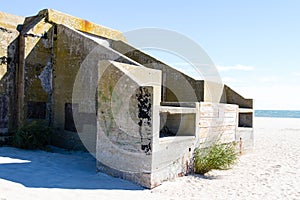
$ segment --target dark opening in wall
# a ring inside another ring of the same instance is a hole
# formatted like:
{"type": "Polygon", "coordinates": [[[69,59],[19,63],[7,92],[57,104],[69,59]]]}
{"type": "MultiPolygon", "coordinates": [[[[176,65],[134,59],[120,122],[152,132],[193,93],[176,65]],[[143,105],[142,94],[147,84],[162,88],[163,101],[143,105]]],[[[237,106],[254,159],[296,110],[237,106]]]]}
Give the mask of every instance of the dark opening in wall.
{"type": "Polygon", "coordinates": [[[253,113],[239,113],[239,125],[237,126],[242,127],[252,128],[253,126],[253,113]]]}
{"type": "MultiPolygon", "coordinates": [[[[68,131],[77,132],[73,116],[72,103],[65,103],[65,120],[64,129],[68,131]]],[[[74,113],[78,113],[78,104],[73,104],[74,109],[74,113]]]]}
{"type": "Polygon", "coordinates": [[[164,113],[160,113],[160,138],[164,137],[181,136],[195,136],[195,114],[176,114],[164,113]]]}
{"type": "Polygon", "coordinates": [[[27,104],[27,119],[46,119],[46,102],[40,102],[28,101],[27,104]]]}

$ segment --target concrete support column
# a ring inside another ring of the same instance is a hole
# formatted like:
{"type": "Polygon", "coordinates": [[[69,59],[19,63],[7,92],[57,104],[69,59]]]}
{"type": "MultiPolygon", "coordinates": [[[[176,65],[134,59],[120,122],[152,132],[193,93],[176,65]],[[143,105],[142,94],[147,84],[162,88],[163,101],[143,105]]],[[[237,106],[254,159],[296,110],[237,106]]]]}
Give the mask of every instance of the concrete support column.
{"type": "Polygon", "coordinates": [[[24,96],[25,98],[24,90],[25,92],[25,58],[24,60],[25,52],[25,37],[21,35],[19,37],[19,43],[18,47],[19,51],[19,61],[17,66],[16,67],[16,102],[17,107],[16,111],[17,121],[17,126],[19,127],[23,125],[25,119],[24,114],[25,116],[24,96]]]}

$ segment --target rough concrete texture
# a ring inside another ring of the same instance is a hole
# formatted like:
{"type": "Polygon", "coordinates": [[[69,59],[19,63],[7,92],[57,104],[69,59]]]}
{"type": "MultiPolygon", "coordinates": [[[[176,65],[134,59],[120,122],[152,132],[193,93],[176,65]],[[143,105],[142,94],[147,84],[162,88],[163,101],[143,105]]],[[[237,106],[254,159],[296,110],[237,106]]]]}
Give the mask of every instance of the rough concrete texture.
{"type": "Polygon", "coordinates": [[[0,86],[0,90],[1,94],[6,92],[5,76],[7,76],[7,69],[8,63],[10,63],[11,62],[13,58],[11,57],[14,53],[15,48],[16,50],[15,44],[12,44],[17,38],[19,34],[20,33],[16,30],[19,24],[23,24],[25,18],[2,12],[0,12],[0,39],[1,37],[0,46],[0,81],[1,79],[0,86]]]}
{"type": "Polygon", "coordinates": [[[3,137],[0,141],[6,141],[9,134],[5,133],[29,120],[43,120],[53,127],[51,141],[53,145],[75,150],[89,150],[97,159],[97,169],[112,175],[133,181],[151,189],[167,180],[190,173],[193,169],[193,153],[195,148],[206,146],[216,139],[224,143],[238,141],[242,152],[252,149],[253,140],[252,121],[253,110],[252,100],[245,99],[227,86],[194,79],[156,59],[130,46],[120,32],[50,9],[40,11],[36,16],[23,18],[0,12],[0,34],[1,38],[0,51],[0,129],[3,137]]]}
{"type": "Polygon", "coordinates": [[[114,60],[125,63],[134,64],[134,63],[117,52],[114,51],[107,46],[104,40],[99,41],[99,38],[89,36],[89,37],[82,33],[69,28],[63,25],[57,25],[56,30],[57,34],[54,42],[53,57],[53,103],[52,105],[54,133],[52,133],[58,137],[53,137],[53,142],[61,146],[73,149],[83,149],[88,146],[90,152],[95,152],[96,138],[96,115],[95,104],[96,104],[94,96],[90,97],[90,99],[81,99],[87,95],[74,95],[74,87],[82,94],[89,91],[94,88],[96,90],[92,94],[96,93],[97,81],[97,76],[98,72],[96,67],[99,61],[106,60],[114,60]],[[77,121],[89,119],[82,127],[76,127],[79,134],[85,134],[83,130],[85,127],[89,133],[90,137],[86,137],[86,135],[80,138],[74,131],[66,130],[66,120],[68,117],[65,112],[60,112],[65,109],[65,107],[66,103],[74,104],[78,104],[78,117],[77,121]],[[86,83],[82,85],[74,85],[80,68],[82,73],[87,73],[87,79],[82,80],[81,84],[86,83]],[[82,145],[82,139],[86,139],[86,141],[82,145]]]}
{"type": "Polygon", "coordinates": [[[153,137],[158,129],[158,123],[154,116],[159,105],[160,93],[160,86],[161,78],[160,71],[148,69],[121,63],[114,62],[106,63],[105,62],[98,66],[101,68],[108,66],[105,71],[99,70],[98,93],[98,106],[97,151],[98,168],[100,168],[111,174],[116,175],[116,170],[123,177],[127,177],[128,179],[139,183],[146,187],[151,187],[151,173],[152,169],[151,164],[153,159],[152,155],[153,145],[153,137]],[[109,171],[108,168],[102,166],[107,166],[114,170],[109,171]],[[115,159],[117,157],[122,159],[115,159]]]}
{"type": "Polygon", "coordinates": [[[1,143],[5,143],[9,140],[8,127],[13,128],[12,120],[8,120],[14,117],[12,114],[14,109],[13,104],[15,99],[13,94],[14,84],[14,78],[15,66],[16,54],[18,43],[18,37],[19,33],[17,30],[18,25],[24,23],[24,18],[6,13],[0,11],[0,39],[1,37],[0,46],[0,138],[3,142],[1,143]]]}
{"type": "Polygon", "coordinates": [[[238,105],[222,104],[216,104],[204,102],[200,102],[200,118],[199,125],[200,127],[199,138],[202,144],[204,142],[210,145],[211,139],[213,143],[213,141],[217,140],[221,140],[221,142],[227,143],[235,141],[235,136],[236,130],[238,126],[238,105]]]}

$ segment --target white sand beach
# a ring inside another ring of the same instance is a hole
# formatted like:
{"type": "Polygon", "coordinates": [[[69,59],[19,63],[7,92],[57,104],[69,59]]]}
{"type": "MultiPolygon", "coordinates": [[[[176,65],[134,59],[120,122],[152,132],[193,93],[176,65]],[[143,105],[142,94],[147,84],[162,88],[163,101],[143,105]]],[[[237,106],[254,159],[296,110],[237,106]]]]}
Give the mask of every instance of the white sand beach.
{"type": "Polygon", "coordinates": [[[76,152],[59,151],[52,153],[41,151],[28,151],[7,147],[0,147],[0,200],[13,200],[20,199],[24,200],[63,199],[107,199],[111,200],[116,199],[227,199],[300,199],[300,119],[262,118],[255,118],[255,142],[254,151],[240,157],[240,161],[233,169],[224,171],[212,171],[206,177],[194,176],[188,176],[164,183],[160,186],[152,190],[147,190],[127,181],[111,177],[101,173],[95,174],[95,160],[86,153],[76,152]]]}

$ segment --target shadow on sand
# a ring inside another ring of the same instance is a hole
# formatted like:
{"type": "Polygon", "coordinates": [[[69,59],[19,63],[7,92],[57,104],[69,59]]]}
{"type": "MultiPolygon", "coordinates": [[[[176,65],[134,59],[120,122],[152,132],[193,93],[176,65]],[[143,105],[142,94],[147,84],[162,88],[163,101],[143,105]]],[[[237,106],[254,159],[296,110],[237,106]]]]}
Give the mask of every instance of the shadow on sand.
{"type": "Polygon", "coordinates": [[[121,190],[143,190],[144,188],[122,179],[112,177],[102,173],[96,173],[96,159],[88,153],[82,152],[71,152],[60,150],[59,152],[31,151],[24,150],[8,147],[0,147],[0,178],[17,183],[19,183],[27,187],[40,188],[51,188],[74,189],[98,189],[121,190]]]}

